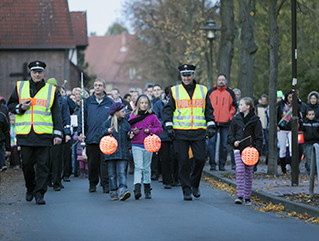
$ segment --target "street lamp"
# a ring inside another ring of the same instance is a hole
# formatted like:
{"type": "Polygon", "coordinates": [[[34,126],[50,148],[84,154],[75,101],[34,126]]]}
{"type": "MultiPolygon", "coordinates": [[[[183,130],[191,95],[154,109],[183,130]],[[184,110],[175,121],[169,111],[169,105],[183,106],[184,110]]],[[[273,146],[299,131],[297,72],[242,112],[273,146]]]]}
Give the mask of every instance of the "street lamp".
{"type": "Polygon", "coordinates": [[[206,32],[207,41],[208,39],[210,44],[210,49],[208,61],[208,75],[207,84],[207,88],[210,89],[210,84],[213,80],[213,41],[215,37],[215,32],[221,30],[215,25],[215,21],[211,19],[207,21],[205,26],[201,28],[201,30],[205,30],[206,32]]]}

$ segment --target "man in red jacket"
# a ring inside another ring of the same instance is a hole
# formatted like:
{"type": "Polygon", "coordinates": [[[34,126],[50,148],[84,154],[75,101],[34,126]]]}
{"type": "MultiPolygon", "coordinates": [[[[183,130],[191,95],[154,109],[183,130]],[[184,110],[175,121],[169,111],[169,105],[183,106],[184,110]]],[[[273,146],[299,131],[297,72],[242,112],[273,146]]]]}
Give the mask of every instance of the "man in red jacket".
{"type": "MultiPolygon", "coordinates": [[[[228,129],[231,121],[233,117],[236,113],[237,104],[234,92],[227,85],[227,77],[223,74],[219,74],[217,80],[217,85],[210,89],[207,94],[210,100],[214,110],[215,121],[217,130],[220,134],[219,164],[219,171],[225,171],[225,165],[227,157],[227,143],[228,129]]],[[[208,152],[210,160],[211,170],[216,170],[215,154],[216,150],[216,140],[217,135],[216,135],[209,139],[208,146],[208,152]]]]}

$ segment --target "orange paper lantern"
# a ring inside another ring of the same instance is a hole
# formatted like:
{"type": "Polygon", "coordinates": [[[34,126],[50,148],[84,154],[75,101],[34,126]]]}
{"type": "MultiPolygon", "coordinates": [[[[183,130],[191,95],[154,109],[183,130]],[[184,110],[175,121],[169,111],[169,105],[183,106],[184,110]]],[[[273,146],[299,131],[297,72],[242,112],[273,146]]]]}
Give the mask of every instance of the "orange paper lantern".
{"type": "Polygon", "coordinates": [[[153,134],[151,135],[150,135],[144,139],[144,145],[146,150],[153,153],[159,151],[159,150],[161,147],[161,140],[157,135],[153,134]]]}
{"type": "Polygon", "coordinates": [[[304,135],[302,131],[299,131],[298,134],[298,144],[303,144],[304,142],[304,135]]]}
{"type": "Polygon", "coordinates": [[[244,164],[248,166],[252,166],[256,164],[258,161],[259,157],[259,153],[257,149],[253,147],[247,147],[242,151],[241,156],[242,160],[244,164]]]}
{"type": "Polygon", "coordinates": [[[100,142],[99,146],[102,153],[109,155],[113,154],[117,149],[118,145],[118,143],[116,139],[114,137],[110,136],[104,136],[100,141],[100,142]]]}

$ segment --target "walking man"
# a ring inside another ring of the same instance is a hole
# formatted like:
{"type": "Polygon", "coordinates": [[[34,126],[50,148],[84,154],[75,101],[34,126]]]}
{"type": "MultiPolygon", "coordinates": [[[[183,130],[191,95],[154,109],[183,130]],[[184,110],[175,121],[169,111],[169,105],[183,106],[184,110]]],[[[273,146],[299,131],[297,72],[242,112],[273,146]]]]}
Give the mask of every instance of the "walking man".
{"type": "Polygon", "coordinates": [[[215,126],[213,113],[214,111],[207,96],[207,89],[205,86],[198,84],[194,79],[196,65],[184,64],[179,67],[182,83],[172,87],[168,102],[163,109],[163,115],[164,125],[167,131],[168,136],[173,140],[174,150],[178,158],[179,168],[179,178],[182,186],[184,198],[187,201],[192,200],[191,193],[196,198],[200,198],[200,192],[199,187],[201,176],[205,161],[206,153],[206,145],[205,140],[206,134],[210,137],[214,136],[215,132],[215,126]],[[188,154],[190,146],[194,155],[194,164],[190,162],[188,154]]]}
{"type": "MultiPolygon", "coordinates": [[[[229,126],[231,121],[233,117],[236,113],[237,103],[235,95],[231,88],[227,87],[227,80],[225,74],[219,74],[217,80],[217,87],[216,85],[208,91],[207,95],[213,107],[214,111],[215,120],[217,129],[220,135],[219,161],[219,171],[225,171],[225,165],[227,157],[227,139],[229,126]]],[[[216,140],[217,134],[215,136],[209,139],[208,148],[209,159],[211,170],[216,170],[215,154],[216,150],[216,140]]]]}
{"type": "Polygon", "coordinates": [[[78,116],[79,124],[77,131],[79,135],[79,140],[81,141],[85,140],[86,146],[86,153],[88,157],[89,187],[89,192],[96,192],[96,187],[99,182],[99,175],[101,178],[101,184],[103,188],[104,193],[109,193],[109,183],[107,171],[107,165],[103,155],[99,148],[99,144],[101,136],[102,130],[102,124],[108,119],[110,106],[115,102],[105,94],[105,89],[106,85],[104,80],[100,79],[96,79],[94,83],[94,93],[84,101],[84,123],[82,123],[82,108],[80,111],[78,116]],[[84,124],[85,134],[82,133],[82,124],[84,124]]]}
{"type": "Polygon", "coordinates": [[[45,205],[44,195],[47,190],[47,183],[49,172],[47,164],[50,154],[50,146],[61,144],[62,138],[62,122],[61,113],[58,102],[58,93],[54,85],[46,84],[44,80],[44,71],[46,64],[41,61],[33,61],[28,66],[31,71],[31,79],[26,81],[18,81],[9,99],[8,103],[9,111],[16,114],[16,130],[18,146],[21,146],[22,164],[26,188],[27,188],[26,199],[29,203],[35,197],[37,205],[45,205]]]}

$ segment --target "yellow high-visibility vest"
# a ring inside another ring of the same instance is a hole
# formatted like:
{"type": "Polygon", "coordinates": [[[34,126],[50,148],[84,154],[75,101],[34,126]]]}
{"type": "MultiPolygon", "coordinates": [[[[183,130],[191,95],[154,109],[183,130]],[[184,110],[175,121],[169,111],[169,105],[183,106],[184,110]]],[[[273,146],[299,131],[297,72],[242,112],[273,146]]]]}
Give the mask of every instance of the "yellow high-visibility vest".
{"type": "Polygon", "coordinates": [[[173,128],[176,129],[186,130],[197,129],[206,129],[205,108],[206,104],[206,100],[207,88],[202,85],[196,84],[192,99],[189,96],[185,88],[180,84],[171,88],[172,96],[175,100],[176,108],[173,114],[173,128]]]}
{"type": "Polygon", "coordinates": [[[46,84],[41,88],[33,98],[30,97],[30,81],[17,81],[17,90],[19,99],[19,103],[22,103],[26,100],[30,100],[32,104],[30,108],[24,114],[20,115],[16,115],[16,124],[15,122],[16,129],[16,133],[20,135],[26,135],[30,133],[32,127],[35,133],[40,134],[53,134],[53,124],[52,117],[51,108],[53,104],[55,95],[56,88],[52,85],[46,84]]]}

